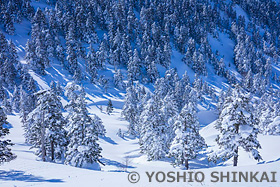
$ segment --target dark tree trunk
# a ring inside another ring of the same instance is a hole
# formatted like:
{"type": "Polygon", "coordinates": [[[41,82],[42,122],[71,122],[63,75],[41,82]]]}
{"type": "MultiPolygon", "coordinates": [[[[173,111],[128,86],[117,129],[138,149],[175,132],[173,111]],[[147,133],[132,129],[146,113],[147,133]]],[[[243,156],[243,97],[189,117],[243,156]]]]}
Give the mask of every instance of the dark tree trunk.
{"type": "MultiPolygon", "coordinates": [[[[234,151],[236,155],[235,157],[234,155],[233,166],[237,166],[238,158],[238,146],[234,151]]],[[[239,132],[239,124],[237,124],[236,127],[236,134],[240,133],[239,132]]]]}
{"type": "Polygon", "coordinates": [[[46,160],[46,152],[44,144],[42,144],[42,161],[45,162],[46,160]]]}
{"type": "Polygon", "coordinates": [[[53,162],[54,160],[54,144],[52,140],[51,142],[51,158],[53,162]]]}
{"type": "Polygon", "coordinates": [[[189,164],[188,159],[185,159],[185,166],[188,171],[189,168],[189,164]]]}
{"type": "Polygon", "coordinates": [[[42,120],[43,119],[42,123],[41,134],[41,147],[42,151],[41,149],[42,153],[42,159],[45,163],[46,159],[46,154],[45,139],[45,130],[44,117],[44,113],[43,111],[43,116],[42,120]]]}
{"type": "Polygon", "coordinates": [[[235,149],[236,156],[234,156],[233,166],[237,166],[238,158],[238,146],[236,150],[235,149]]]}
{"type": "Polygon", "coordinates": [[[41,147],[42,155],[42,159],[45,163],[46,159],[46,154],[45,139],[45,130],[43,127],[41,130],[41,147]]]}

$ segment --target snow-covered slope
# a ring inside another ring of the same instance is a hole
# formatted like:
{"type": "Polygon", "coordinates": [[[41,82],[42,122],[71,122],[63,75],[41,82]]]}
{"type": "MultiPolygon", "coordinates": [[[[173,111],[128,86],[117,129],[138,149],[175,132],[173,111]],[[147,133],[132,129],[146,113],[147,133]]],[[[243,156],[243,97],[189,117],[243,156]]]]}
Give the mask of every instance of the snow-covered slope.
{"type": "MultiPolygon", "coordinates": [[[[242,166],[246,166],[259,164],[261,165],[263,164],[276,162],[276,163],[280,161],[279,153],[280,152],[276,150],[280,150],[280,145],[274,143],[280,141],[280,136],[260,135],[262,134],[258,135],[258,138],[262,147],[262,149],[260,149],[260,153],[262,156],[263,160],[259,163],[251,157],[252,156],[240,148],[239,151],[239,155],[240,153],[238,160],[239,160],[238,165],[242,166]]],[[[214,150],[218,149],[218,147],[215,140],[217,136],[220,133],[214,128],[215,122],[214,120],[214,122],[201,129],[200,133],[205,139],[207,143],[208,147],[208,152],[212,152],[214,150]]],[[[219,164],[217,165],[226,166],[231,166],[232,164],[232,160],[228,160],[228,161],[219,164]]]]}
{"type": "MultiPolygon", "coordinates": [[[[109,186],[114,186],[118,187],[125,186],[184,186],[188,185],[195,186],[236,186],[236,183],[215,183],[211,182],[211,172],[216,171],[220,172],[236,171],[244,172],[248,171],[271,172],[280,170],[279,146],[273,142],[280,142],[280,137],[274,136],[266,136],[260,135],[259,139],[262,146],[261,154],[264,160],[258,164],[250,158],[247,153],[241,151],[239,158],[239,167],[231,167],[232,159],[222,165],[214,167],[207,162],[202,156],[189,164],[193,172],[202,171],[205,175],[205,179],[203,183],[191,182],[187,184],[183,181],[171,183],[167,182],[159,183],[155,181],[150,182],[145,172],[159,171],[168,172],[183,172],[179,168],[175,168],[167,161],[154,161],[150,162],[146,161],[146,156],[139,153],[139,149],[138,140],[127,137],[121,138],[115,134],[119,128],[126,130],[127,123],[120,116],[120,110],[116,109],[112,115],[108,115],[101,112],[96,106],[91,106],[89,112],[97,114],[102,118],[107,131],[106,138],[100,140],[100,144],[103,149],[103,158],[101,159],[107,166],[101,166],[101,171],[73,167],[61,164],[47,162],[43,162],[35,156],[29,146],[25,142],[19,117],[16,115],[8,115],[8,121],[12,124],[11,133],[8,137],[16,144],[13,147],[13,152],[17,155],[17,159],[1,166],[0,171],[0,187],[21,186],[109,186]],[[128,172],[137,171],[141,177],[140,181],[136,184],[131,184],[128,180],[128,172]]],[[[218,133],[213,127],[215,122],[201,129],[201,135],[205,138],[209,150],[217,148],[214,140],[218,133]]],[[[279,175],[275,175],[278,177],[277,183],[254,183],[238,183],[238,186],[280,186],[279,175]]]]}
{"type": "MultiPolygon", "coordinates": [[[[201,127],[200,133],[205,140],[208,147],[200,152],[197,158],[190,161],[190,167],[193,172],[200,171],[204,173],[206,177],[202,183],[198,182],[192,182],[187,184],[183,182],[176,182],[170,183],[166,181],[161,183],[154,181],[150,183],[145,171],[181,172],[185,171],[180,168],[172,166],[170,160],[167,158],[156,161],[147,161],[147,155],[140,153],[139,142],[139,138],[132,138],[126,135],[122,138],[116,134],[120,128],[123,133],[127,131],[128,123],[121,115],[122,108],[124,104],[125,96],[125,91],[115,88],[112,81],[115,70],[113,66],[108,64],[100,73],[110,80],[111,87],[106,91],[99,85],[90,83],[89,80],[82,80],[81,83],[84,87],[86,94],[87,108],[90,115],[97,114],[102,120],[106,130],[106,136],[99,139],[99,143],[102,150],[102,158],[99,160],[106,165],[100,165],[100,170],[87,168],[78,168],[63,164],[48,162],[44,162],[34,154],[34,149],[30,150],[30,145],[26,144],[23,136],[24,132],[19,113],[14,113],[8,116],[8,121],[11,125],[10,129],[10,133],[6,138],[10,139],[15,144],[12,148],[12,152],[16,154],[18,158],[0,166],[0,187],[21,186],[112,186],[120,187],[123,186],[184,186],[188,185],[195,186],[236,186],[236,183],[214,183],[210,181],[210,174],[214,171],[225,172],[229,171],[248,172],[255,171],[277,172],[277,183],[259,183],[253,182],[243,183],[238,183],[238,186],[280,186],[280,140],[280,136],[262,135],[258,135],[259,140],[262,147],[260,153],[263,159],[259,163],[255,160],[246,152],[240,149],[238,160],[238,167],[232,167],[232,159],[225,162],[218,162],[217,165],[208,162],[207,157],[212,151],[219,149],[215,140],[219,132],[214,127],[216,121],[218,117],[217,111],[215,110],[216,104],[210,98],[204,103],[198,103],[198,116],[201,127]],[[133,171],[138,172],[141,176],[140,181],[136,184],[131,184],[128,179],[128,174],[133,171]],[[114,109],[113,113],[109,115],[104,111],[107,105],[108,99],[112,100],[114,109]]],[[[235,42],[225,33],[219,32],[218,39],[209,33],[208,38],[212,51],[218,51],[219,55],[224,58],[226,69],[232,73],[237,80],[241,81],[243,77],[238,72],[234,64],[234,51],[235,42]]],[[[46,68],[46,75],[42,76],[29,69],[29,72],[35,81],[39,89],[48,89],[51,82],[54,81],[59,82],[64,88],[68,82],[74,81],[73,77],[61,64],[57,59],[51,58],[50,67],[46,68]]],[[[24,49],[27,41],[30,37],[31,26],[30,22],[24,19],[22,23],[15,23],[16,32],[14,36],[5,34],[6,38],[11,40],[15,43],[19,57],[20,62],[24,64],[28,63],[24,60],[25,53],[24,49]]],[[[171,64],[169,68],[176,68],[180,79],[187,70],[192,83],[195,79],[195,72],[181,60],[185,56],[177,51],[172,44],[171,64]]],[[[212,65],[208,64],[206,65],[208,76],[202,77],[213,89],[218,96],[220,92],[229,86],[228,82],[225,78],[215,74],[212,65]]],[[[236,13],[245,17],[245,22],[248,23],[250,18],[240,6],[236,5],[235,8],[236,13]]],[[[32,1],[32,6],[43,8],[47,7],[52,8],[52,6],[46,5],[45,1],[39,2],[32,1]]],[[[163,77],[166,70],[163,66],[157,65],[160,76],[163,77]]],[[[279,64],[273,64],[273,71],[279,74],[280,70],[279,64]]],[[[62,95],[61,100],[64,107],[67,103],[67,99],[62,95]]],[[[126,78],[127,69],[121,66],[121,70],[126,78]]],[[[98,29],[97,33],[101,38],[104,31],[98,29]]],[[[153,90],[151,83],[144,85],[147,88],[153,90]]],[[[85,70],[84,64],[80,64],[82,69],[85,70]]],[[[6,90],[12,96],[12,90],[6,90]]],[[[272,86],[280,88],[276,84],[272,86]]],[[[1,26],[0,31],[4,30],[1,26]]]]}

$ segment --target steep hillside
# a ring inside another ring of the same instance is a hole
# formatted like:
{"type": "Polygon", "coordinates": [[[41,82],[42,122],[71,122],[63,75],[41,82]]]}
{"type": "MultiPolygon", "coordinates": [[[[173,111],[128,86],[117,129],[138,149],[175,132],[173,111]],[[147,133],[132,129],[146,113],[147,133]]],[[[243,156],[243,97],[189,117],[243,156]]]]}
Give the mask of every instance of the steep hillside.
{"type": "MultiPolygon", "coordinates": [[[[110,0],[99,1],[95,0],[9,0],[0,2],[0,181],[0,186],[56,186],[61,185],[70,186],[95,184],[93,186],[127,186],[131,184],[127,179],[128,173],[134,171],[139,172],[141,179],[138,186],[154,186],[160,184],[164,186],[185,186],[185,182],[173,183],[149,183],[145,171],[201,171],[208,177],[212,171],[253,171],[280,172],[279,162],[280,120],[280,8],[279,1],[266,0],[179,0],[175,1],[161,0],[122,0],[118,1],[110,0]],[[235,162],[238,166],[232,167],[235,162]]],[[[208,186],[221,185],[225,183],[214,183],[207,178],[201,183],[197,182],[189,184],[196,186],[204,185],[208,186]]],[[[280,181],[273,183],[259,183],[260,185],[279,186],[280,181]]],[[[240,182],[244,186],[257,186],[255,182],[248,183],[240,182]]],[[[232,186],[236,183],[226,183],[232,186]]]]}

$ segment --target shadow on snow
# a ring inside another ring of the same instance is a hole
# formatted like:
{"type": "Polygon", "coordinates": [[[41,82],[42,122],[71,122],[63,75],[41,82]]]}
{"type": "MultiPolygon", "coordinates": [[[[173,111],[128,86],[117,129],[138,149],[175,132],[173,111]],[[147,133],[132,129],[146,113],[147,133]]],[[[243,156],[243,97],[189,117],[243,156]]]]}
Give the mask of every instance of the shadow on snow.
{"type": "Polygon", "coordinates": [[[118,145],[118,143],[117,143],[109,137],[105,136],[101,136],[103,137],[98,137],[101,139],[113,145],[118,145]]]}
{"type": "Polygon", "coordinates": [[[124,164],[116,161],[104,158],[99,159],[102,160],[100,161],[106,165],[111,165],[121,168],[135,168],[135,167],[124,164]]]}
{"type": "Polygon", "coordinates": [[[16,181],[33,182],[44,182],[59,183],[64,182],[63,180],[59,179],[44,179],[43,177],[39,176],[37,176],[29,174],[24,174],[26,173],[22,171],[14,170],[6,171],[0,170],[0,180],[9,181],[16,181]]]}

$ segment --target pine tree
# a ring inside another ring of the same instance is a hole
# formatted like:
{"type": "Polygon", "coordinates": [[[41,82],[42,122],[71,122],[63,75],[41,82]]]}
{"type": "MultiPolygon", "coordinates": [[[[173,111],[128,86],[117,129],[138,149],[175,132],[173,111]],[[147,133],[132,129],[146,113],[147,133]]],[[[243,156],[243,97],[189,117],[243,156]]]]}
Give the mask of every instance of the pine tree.
{"type": "Polygon", "coordinates": [[[174,133],[173,129],[172,129],[175,118],[178,114],[179,111],[177,101],[174,92],[170,90],[167,94],[162,101],[161,113],[162,113],[164,123],[165,123],[167,135],[167,139],[166,142],[168,148],[170,144],[174,137],[174,133]]]}
{"type": "Polygon", "coordinates": [[[120,137],[120,138],[124,138],[124,134],[123,134],[121,129],[119,127],[119,129],[116,135],[120,137]]]}
{"type": "Polygon", "coordinates": [[[14,43],[12,40],[8,40],[8,46],[9,56],[11,64],[13,64],[15,69],[18,70],[19,68],[17,67],[20,67],[20,62],[18,60],[18,56],[15,44],[14,43]]]}
{"type": "Polygon", "coordinates": [[[64,155],[66,143],[66,132],[64,129],[65,121],[62,115],[62,105],[56,94],[51,90],[44,90],[36,93],[37,99],[36,107],[33,111],[28,114],[26,121],[24,125],[26,142],[30,143],[33,146],[30,148],[37,148],[36,155],[41,156],[43,161],[51,160],[52,161],[61,160],[64,155]]]}
{"type": "Polygon", "coordinates": [[[35,93],[37,90],[36,83],[35,85],[35,80],[30,76],[29,76],[27,84],[27,90],[31,93],[35,93]]]}
{"type": "Polygon", "coordinates": [[[183,61],[186,64],[191,67],[192,67],[193,62],[192,58],[194,55],[195,50],[196,50],[195,46],[195,42],[193,38],[190,38],[188,41],[188,45],[187,50],[184,56],[183,61]]]}
{"type": "Polygon", "coordinates": [[[279,123],[278,119],[279,114],[278,109],[279,105],[278,103],[274,101],[273,97],[267,93],[265,93],[260,99],[258,103],[257,103],[255,107],[256,109],[255,116],[257,116],[259,120],[257,121],[259,122],[258,125],[259,131],[263,134],[279,134],[279,130],[278,129],[279,123]]]}
{"type": "Polygon", "coordinates": [[[66,51],[67,55],[66,60],[68,61],[67,68],[72,75],[74,75],[75,80],[80,81],[81,77],[81,71],[80,67],[78,63],[78,57],[82,54],[80,54],[81,52],[79,48],[77,38],[75,34],[75,28],[74,24],[72,24],[68,26],[68,29],[66,37],[66,43],[67,49],[66,51]]]}
{"type": "Polygon", "coordinates": [[[57,82],[51,81],[50,86],[51,90],[58,96],[61,96],[63,94],[63,90],[59,82],[57,82]]]}
{"type": "Polygon", "coordinates": [[[57,59],[59,60],[64,67],[66,66],[65,63],[65,55],[63,46],[60,44],[58,45],[57,45],[56,49],[55,47],[57,59]]]}
{"type": "Polygon", "coordinates": [[[126,89],[126,97],[124,107],[123,105],[122,115],[129,123],[128,130],[128,134],[134,136],[138,134],[139,132],[138,122],[137,120],[139,115],[141,115],[138,112],[137,103],[139,102],[136,91],[134,85],[130,86],[126,89]]]}
{"type": "Polygon", "coordinates": [[[225,76],[225,70],[226,72],[225,67],[224,59],[222,58],[218,61],[217,59],[218,63],[216,67],[216,74],[220,76],[225,76]]]}
{"type": "Polygon", "coordinates": [[[2,32],[0,32],[0,59],[1,63],[0,72],[0,81],[2,81],[2,84],[11,89],[15,84],[15,79],[16,75],[15,64],[16,66],[18,62],[16,58],[17,56],[16,51],[14,51],[14,45],[10,42],[8,42],[2,32]]]}
{"type": "Polygon", "coordinates": [[[175,87],[175,96],[177,105],[179,112],[182,109],[189,98],[190,88],[190,80],[188,75],[187,72],[185,72],[181,80],[176,82],[175,87]]]}
{"type": "Polygon", "coordinates": [[[15,85],[12,99],[12,105],[13,109],[17,112],[19,111],[20,103],[20,89],[16,86],[15,85]]]}
{"type": "Polygon", "coordinates": [[[265,93],[266,87],[265,81],[266,80],[262,79],[262,77],[261,73],[258,73],[254,75],[253,80],[253,89],[254,93],[260,96],[265,93]]]}
{"type": "Polygon", "coordinates": [[[213,153],[209,158],[211,161],[215,161],[220,158],[224,160],[229,159],[233,157],[233,166],[237,166],[238,156],[238,149],[243,148],[247,152],[251,152],[253,156],[256,160],[260,160],[261,158],[257,149],[261,148],[261,147],[257,139],[258,130],[256,127],[257,121],[254,117],[252,107],[250,102],[251,99],[249,94],[243,94],[241,89],[237,86],[232,92],[232,94],[226,98],[223,108],[219,116],[216,126],[220,133],[216,140],[220,148],[217,152],[213,153]]]}
{"type": "Polygon", "coordinates": [[[47,20],[44,14],[40,8],[38,8],[32,20],[31,40],[28,41],[26,45],[25,52],[26,50],[26,59],[31,68],[32,69],[40,74],[44,75],[45,73],[45,68],[49,66],[49,62],[47,49],[46,42],[47,24],[47,20]]]}
{"type": "Polygon", "coordinates": [[[30,111],[28,107],[29,107],[28,105],[28,101],[27,94],[24,90],[22,84],[20,87],[20,100],[19,104],[20,102],[19,110],[22,120],[23,123],[27,122],[26,121],[27,115],[28,115],[30,111]]]}
{"type": "Polygon", "coordinates": [[[35,61],[36,56],[34,55],[36,55],[35,52],[35,47],[33,43],[33,41],[29,40],[27,40],[25,50],[26,54],[25,58],[28,63],[32,66],[33,64],[34,66],[36,62],[35,61]]]}
{"type": "Polygon", "coordinates": [[[206,71],[205,60],[203,56],[204,55],[199,52],[195,51],[194,54],[193,59],[193,63],[192,67],[196,74],[197,73],[199,75],[206,75],[206,71]]]}
{"type": "Polygon", "coordinates": [[[168,68],[170,66],[171,62],[172,48],[171,50],[170,42],[169,42],[165,44],[164,47],[163,56],[164,54],[164,60],[162,64],[165,68],[168,68]]]}
{"type": "Polygon", "coordinates": [[[104,66],[108,59],[109,51],[108,36],[105,34],[104,33],[103,39],[96,54],[97,56],[98,63],[101,68],[104,68],[104,66]]]}
{"type": "Polygon", "coordinates": [[[90,75],[91,79],[91,81],[93,84],[96,79],[97,77],[97,72],[98,68],[100,68],[98,63],[98,59],[96,57],[96,53],[92,45],[93,44],[90,44],[89,51],[88,51],[86,64],[87,66],[87,70],[90,75]]]}
{"type": "Polygon", "coordinates": [[[98,37],[95,31],[94,25],[95,25],[91,12],[89,12],[86,20],[86,26],[84,34],[83,32],[84,36],[84,40],[88,43],[97,43],[98,41],[98,37]]]}
{"type": "Polygon", "coordinates": [[[10,35],[14,35],[15,31],[15,28],[13,23],[12,18],[11,12],[7,11],[9,10],[8,8],[3,17],[4,19],[4,25],[6,32],[10,35]]]}
{"type": "Polygon", "coordinates": [[[50,86],[51,90],[55,93],[56,93],[56,83],[53,81],[51,81],[50,86]]]}
{"type": "Polygon", "coordinates": [[[253,77],[252,72],[250,69],[246,76],[243,83],[244,88],[248,91],[251,92],[253,91],[253,79],[252,75],[253,77]]]}
{"type": "Polygon", "coordinates": [[[272,61],[269,57],[266,61],[266,63],[264,69],[264,76],[266,79],[266,84],[268,85],[269,84],[272,72],[271,62],[272,64],[271,60],[272,61]]]}
{"type": "Polygon", "coordinates": [[[198,119],[196,113],[197,113],[195,108],[194,103],[190,102],[185,105],[185,106],[177,117],[177,118],[173,126],[174,126],[175,135],[176,135],[171,144],[169,152],[169,156],[174,157],[175,161],[175,165],[179,165],[185,164],[186,169],[189,169],[189,160],[196,158],[196,157],[198,153],[202,148],[206,146],[204,139],[199,134],[199,124],[198,119]]]}
{"type": "Polygon", "coordinates": [[[123,81],[123,76],[120,69],[118,69],[116,73],[114,75],[114,84],[116,87],[117,88],[121,90],[123,90],[125,87],[125,83],[123,81]]]}
{"type": "Polygon", "coordinates": [[[61,82],[57,82],[56,87],[56,93],[58,96],[62,96],[63,94],[63,89],[60,83],[61,82]]]}
{"type": "Polygon", "coordinates": [[[48,57],[54,57],[55,55],[55,40],[53,34],[48,28],[45,32],[45,42],[46,50],[48,57]]]}
{"type": "Polygon", "coordinates": [[[158,160],[165,157],[166,153],[168,152],[168,148],[166,142],[167,137],[166,130],[166,126],[163,121],[162,118],[163,117],[160,111],[157,101],[160,98],[151,98],[148,102],[141,116],[142,126],[141,126],[139,143],[140,145],[141,152],[143,152],[147,154],[148,158],[148,160],[158,160]]]}
{"type": "MultiPolygon", "coordinates": [[[[74,108],[76,107],[76,103],[75,102],[79,95],[83,92],[83,88],[77,84],[75,83],[77,82],[71,82],[67,83],[67,84],[65,88],[65,94],[64,92],[65,96],[69,99],[69,101],[65,107],[64,108],[66,109],[69,114],[73,112],[74,112],[74,108]]],[[[67,118],[70,116],[68,115],[66,119],[67,122],[68,120],[67,118]]]]}
{"type": "Polygon", "coordinates": [[[0,83],[0,103],[3,102],[6,97],[7,99],[7,96],[3,87],[2,82],[1,80],[0,83]]]}
{"type": "Polygon", "coordinates": [[[106,110],[107,114],[109,114],[110,115],[113,111],[113,105],[111,100],[109,98],[106,110]]]}
{"type": "Polygon", "coordinates": [[[8,124],[7,119],[7,117],[5,113],[4,112],[3,108],[0,107],[0,141],[0,163],[7,162],[8,162],[16,158],[16,157],[11,151],[10,146],[14,145],[15,144],[11,143],[11,140],[3,140],[4,137],[8,134],[9,134],[9,129],[4,126],[8,124]]]}
{"type": "Polygon", "coordinates": [[[12,112],[12,108],[11,103],[9,99],[5,98],[2,103],[4,111],[6,114],[11,114],[12,112]]]}
{"type": "Polygon", "coordinates": [[[85,97],[85,93],[81,92],[75,100],[75,104],[72,109],[67,118],[68,120],[68,125],[69,129],[67,137],[69,137],[69,143],[67,148],[66,157],[65,163],[77,167],[85,167],[89,164],[100,162],[99,160],[101,151],[102,150],[97,142],[98,140],[98,135],[101,135],[100,128],[100,124],[96,124],[96,117],[94,121],[89,115],[86,108],[85,97]]]}
{"type": "MultiPolygon", "coordinates": [[[[154,83],[159,76],[159,74],[156,66],[154,61],[153,61],[149,63],[148,66],[147,71],[148,81],[152,83],[154,83]]],[[[145,61],[147,61],[149,60],[147,60],[148,56],[145,61]]]]}
{"type": "Polygon", "coordinates": [[[91,117],[93,121],[93,123],[94,123],[99,137],[101,137],[105,136],[106,132],[106,130],[101,119],[102,118],[100,118],[96,115],[95,114],[91,117]]]}
{"type": "Polygon", "coordinates": [[[140,76],[140,66],[141,61],[137,50],[135,49],[133,53],[133,57],[130,57],[130,59],[128,63],[128,80],[131,81],[138,80],[140,76]]]}
{"type": "Polygon", "coordinates": [[[14,81],[16,76],[16,71],[14,65],[12,63],[10,58],[8,59],[6,59],[3,64],[2,67],[3,68],[2,75],[4,79],[4,81],[9,88],[12,88],[15,83],[14,81]]]}

